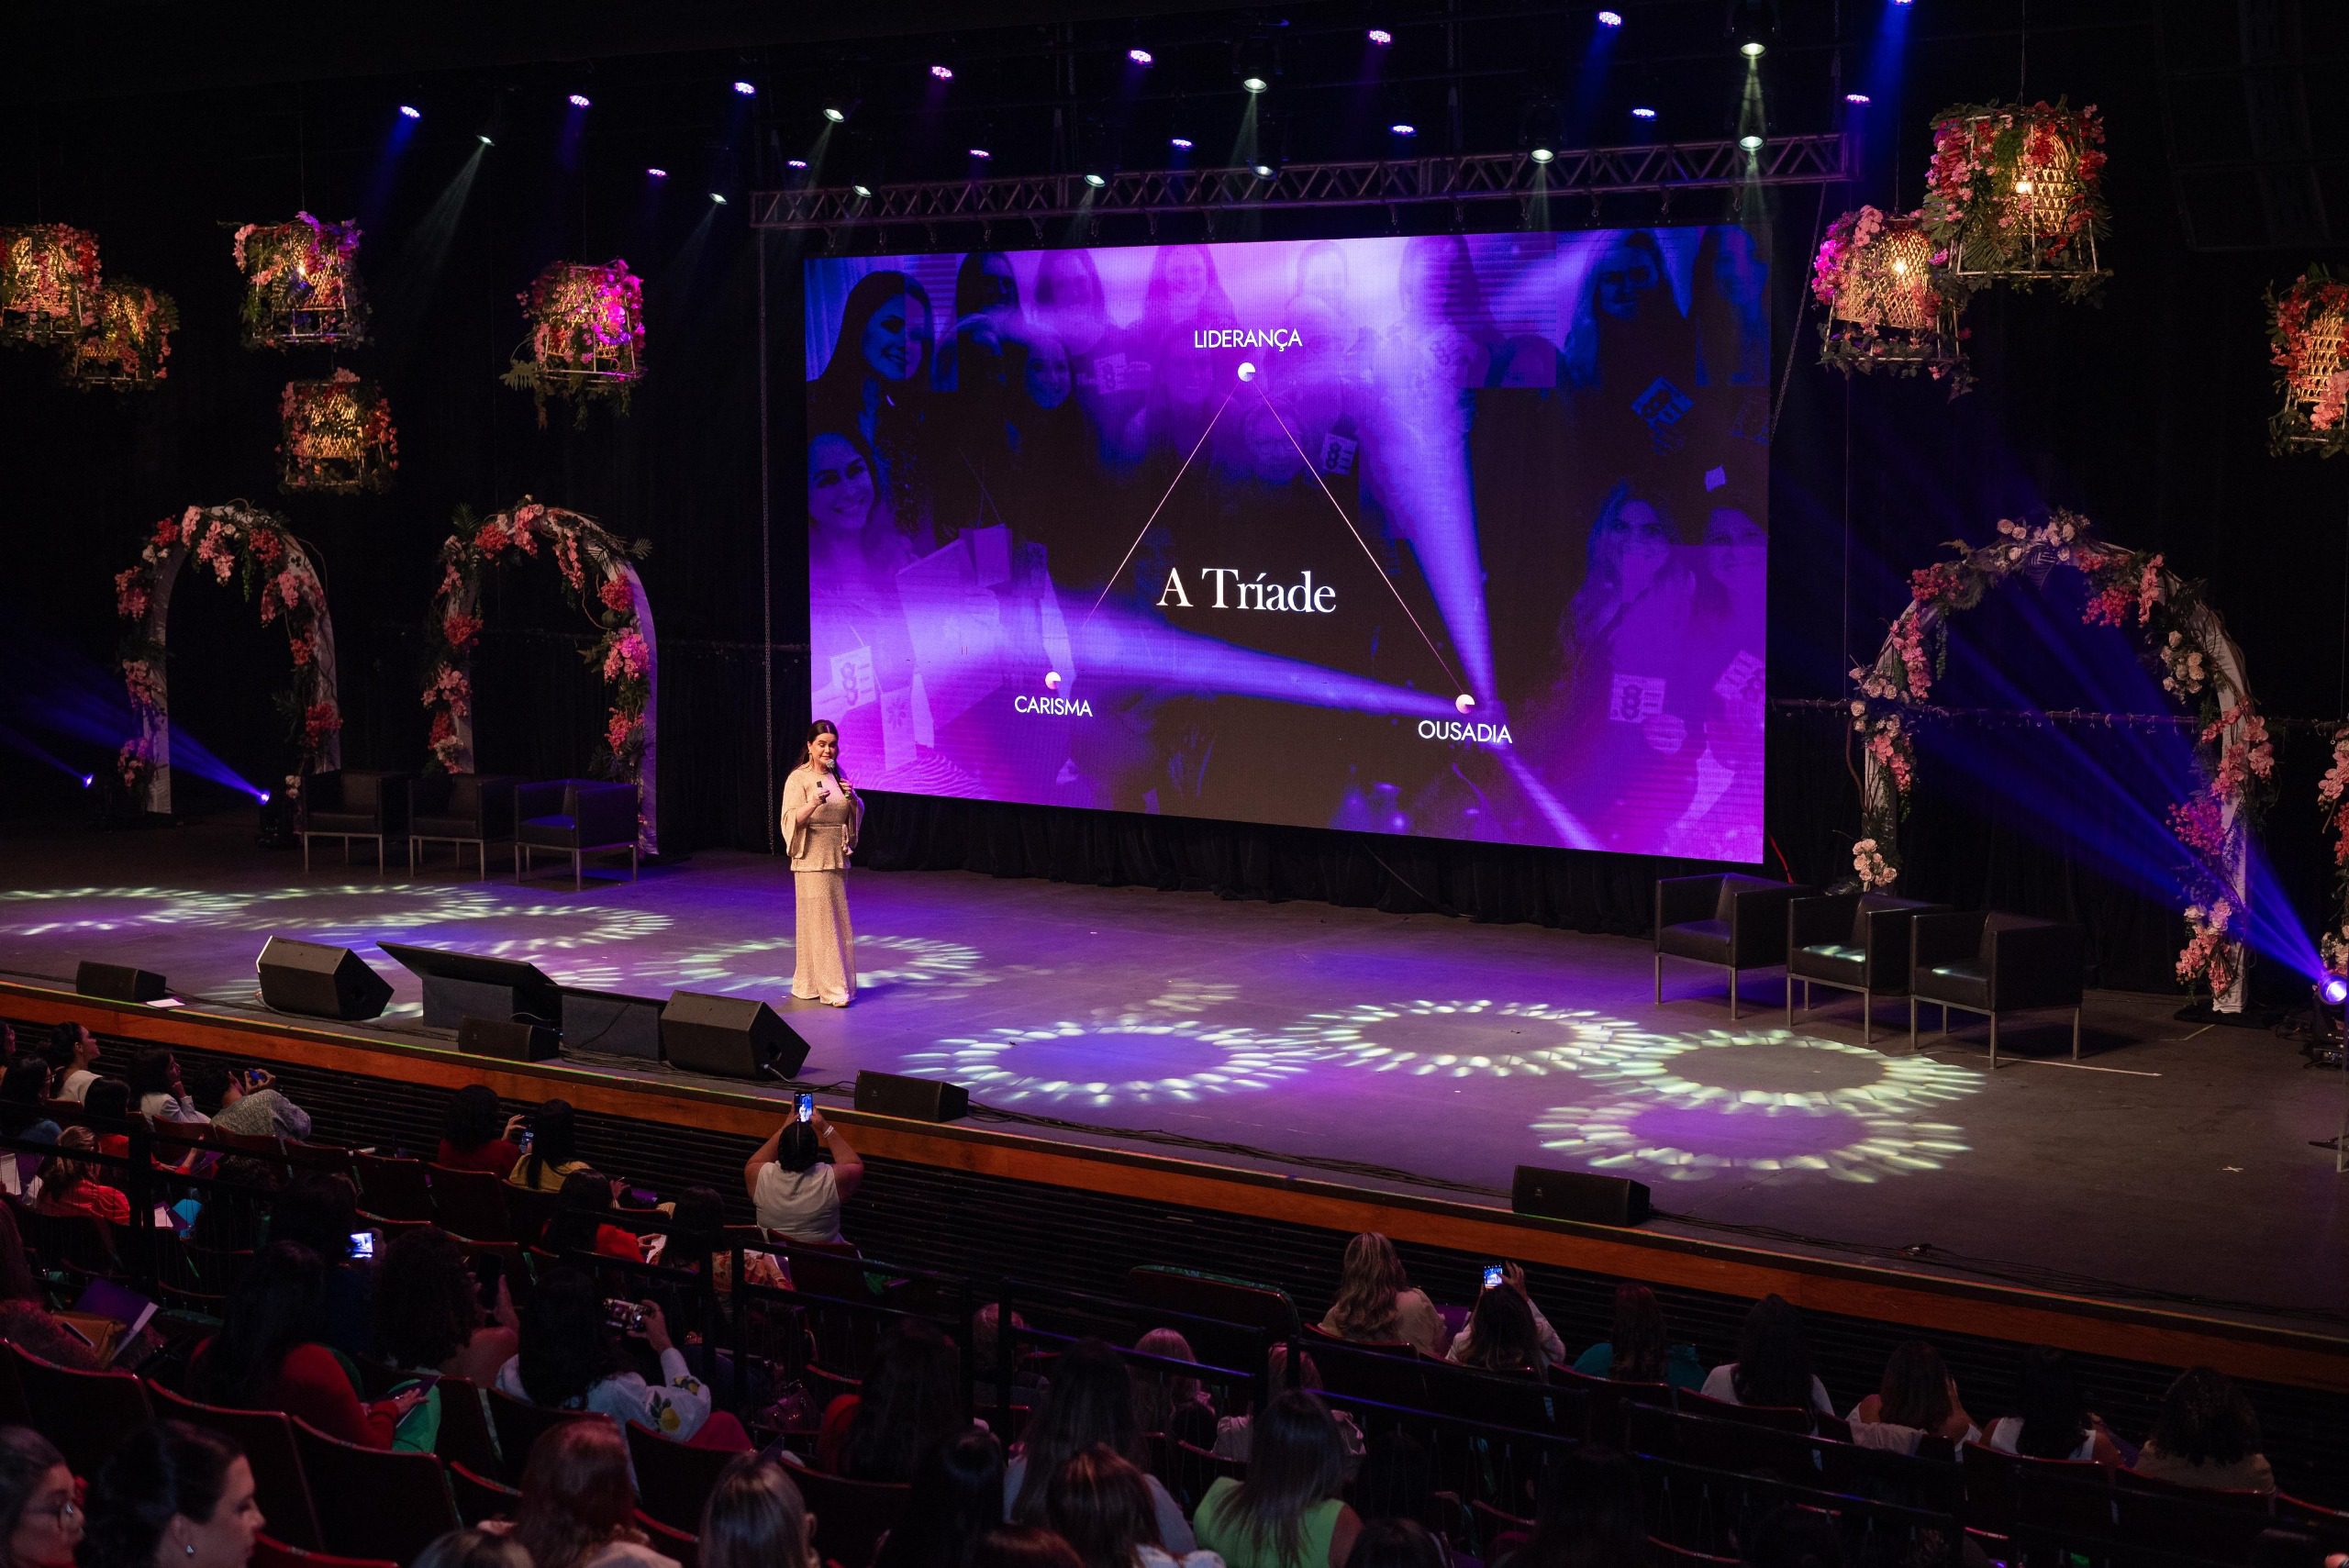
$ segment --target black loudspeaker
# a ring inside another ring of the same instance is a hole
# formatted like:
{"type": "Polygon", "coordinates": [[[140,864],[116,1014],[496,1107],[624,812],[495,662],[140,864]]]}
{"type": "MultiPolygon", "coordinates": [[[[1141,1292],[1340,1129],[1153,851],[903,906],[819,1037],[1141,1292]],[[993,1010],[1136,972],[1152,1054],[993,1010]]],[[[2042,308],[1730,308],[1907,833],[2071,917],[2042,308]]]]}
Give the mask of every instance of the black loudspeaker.
{"type": "Polygon", "coordinates": [[[263,1005],[276,1011],[346,1020],[373,1019],[382,1013],[392,994],[391,986],[350,949],[272,936],[256,960],[263,1005]]]}
{"type": "Polygon", "coordinates": [[[561,1035],[552,1029],[532,1024],[466,1017],[459,1023],[458,1044],[461,1051],[519,1062],[538,1062],[557,1058],[560,1053],[561,1035]]]}
{"type": "Polygon", "coordinates": [[[720,1076],[759,1080],[774,1074],[788,1078],[797,1073],[808,1053],[808,1045],[766,1003],[753,999],[680,991],[673,994],[661,1017],[661,1044],[670,1064],[687,1071],[720,1076]]]}
{"type": "Polygon", "coordinates": [[[968,1113],[968,1090],[963,1085],[940,1081],[861,1070],[856,1080],[853,1105],[857,1110],[910,1119],[941,1122],[960,1119],[968,1113]]]}
{"type": "Polygon", "coordinates": [[[1650,1216],[1650,1189],[1643,1184],[1624,1178],[1519,1164],[1515,1169],[1511,1207],[1515,1213],[1594,1224],[1628,1227],[1643,1223],[1650,1216]]]}
{"type": "Polygon", "coordinates": [[[561,1018],[562,1036],[573,1054],[588,1051],[655,1062],[662,1059],[661,1027],[664,1004],[658,1000],[569,987],[561,990],[561,1018]]]}
{"type": "Polygon", "coordinates": [[[168,995],[163,975],[128,966],[84,961],[78,964],[75,984],[76,994],[107,999],[142,1004],[161,999],[168,995]]]}

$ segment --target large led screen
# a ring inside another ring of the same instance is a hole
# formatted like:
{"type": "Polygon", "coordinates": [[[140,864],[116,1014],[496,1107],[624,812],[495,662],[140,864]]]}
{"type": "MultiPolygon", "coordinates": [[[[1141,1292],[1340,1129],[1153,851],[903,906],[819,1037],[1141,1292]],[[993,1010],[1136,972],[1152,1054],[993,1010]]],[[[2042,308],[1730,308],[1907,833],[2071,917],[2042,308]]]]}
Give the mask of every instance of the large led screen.
{"type": "Polygon", "coordinates": [[[813,712],[840,725],[847,773],[863,786],[930,795],[1751,862],[1762,858],[1769,335],[1765,244],[1742,228],[1715,227],[811,259],[805,267],[813,712]]]}

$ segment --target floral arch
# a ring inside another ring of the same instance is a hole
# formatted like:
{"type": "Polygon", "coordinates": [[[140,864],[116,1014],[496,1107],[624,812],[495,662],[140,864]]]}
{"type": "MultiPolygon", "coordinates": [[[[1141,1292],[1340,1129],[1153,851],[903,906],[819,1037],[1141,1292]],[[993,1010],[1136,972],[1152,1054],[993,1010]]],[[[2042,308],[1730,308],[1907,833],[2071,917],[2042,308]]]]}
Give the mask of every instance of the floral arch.
{"type": "Polygon", "coordinates": [[[429,713],[430,764],[454,773],[474,772],[470,659],[483,626],[478,608],[481,585],[489,570],[516,559],[547,557],[558,569],[572,602],[597,630],[597,639],[584,658],[601,670],[610,705],[598,771],[639,784],[639,849],[647,855],[657,853],[655,795],[655,635],[650,604],[634,562],[650,552],[649,542],[621,539],[583,514],[537,503],[527,495],[512,507],[478,521],[462,507],[439,557],[444,570],[432,601],[428,636],[431,647],[422,703],[429,713]]]}
{"type": "Polygon", "coordinates": [[[2190,798],[2169,806],[2169,827],[2193,857],[2194,899],[2185,912],[2189,936],[2176,962],[2181,983],[2209,989],[2219,1012],[2243,1009],[2244,972],[2239,918],[2247,898],[2246,837],[2267,803],[2274,774],[2274,747],[2245,684],[2241,652],[2197,584],[2176,576],[2158,553],[2131,551],[2098,539],[2087,518],[2058,509],[2037,526],[2002,518],[1996,542],[1976,550],[1956,543],[1956,557],[1911,573],[1912,601],[1894,620],[1874,663],[1852,671],[1857,690],[1848,711],[1866,751],[1862,835],[1854,844],[1854,869],[1863,888],[1884,888],[1899,875],[1898,834],[1918,767],[1913,731],[1945,662],[1949,617],[1976,607],[1991,589],[2021,575],[2039,583],[2058,567],[2083,573],[2092,591],[2082,617],[2089,625],[2142,628],[2163,667],[2163,688],[2199,720],[2195,752],[2202,784],[2190,798]]]}
{"type": "Polygon", "coordinates": [[[294,664],[292,683],[280,697],[303,773],[340,767],[340,716],[333,630],[324,585],[308,550],[281,518],[240,500],[208,507],[190,506],[177,517],[161,519],[140,552],[139,561],[115,577],[118,615],[133,624],[118,660],[139,730],[118,751],[117,769],[128,792],[149,810],[166,814],[173,808],[165,637],[171,596],[183,568],[191,557],[222,585],[237,579],[248,602],[257,599],[262,624],[284,623],[294,664]]]}

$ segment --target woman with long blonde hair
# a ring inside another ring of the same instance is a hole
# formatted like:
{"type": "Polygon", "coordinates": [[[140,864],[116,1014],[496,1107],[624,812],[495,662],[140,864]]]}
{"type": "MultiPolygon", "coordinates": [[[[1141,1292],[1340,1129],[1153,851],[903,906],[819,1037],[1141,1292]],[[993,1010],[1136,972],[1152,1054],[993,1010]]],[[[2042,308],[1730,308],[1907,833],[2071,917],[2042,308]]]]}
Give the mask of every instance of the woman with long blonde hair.
{"type": "Polygon", "coordinates": [[[1447,1337],[1442,1320],[1426,1293],[1413,1287],[1390,1239],[1375,1232],[1356,1235],[1346,1248],[1338,1294],[1319,1327],[1326,1332],[1341,1339],[1364,1343],[1408,1343],[1429,1355],[1442,1355],[1447,1337]]]}
{"type": "Polygon", "coordinates": [[[852,999],[856,985],[852,929],[843,878],[861,828],[863,804],[840,768],[840,732],[831,721],[818,718],[810,725],[801,759],[785,781],[780,822],[794,875],[796,908],[793,995],[844,1008],[852,999]]]}

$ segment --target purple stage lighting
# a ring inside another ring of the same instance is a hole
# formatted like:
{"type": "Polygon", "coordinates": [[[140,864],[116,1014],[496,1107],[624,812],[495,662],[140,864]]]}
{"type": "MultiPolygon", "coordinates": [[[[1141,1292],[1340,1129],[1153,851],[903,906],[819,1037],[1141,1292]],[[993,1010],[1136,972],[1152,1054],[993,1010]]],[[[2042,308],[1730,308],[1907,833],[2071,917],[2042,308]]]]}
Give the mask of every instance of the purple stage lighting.
{"type": "Polygon", "coordinates": [[[646,171],[648,176],[654,179],[664,179],[668,177],[668,172],[665,169],[656,166],[649,166],[646,171]]]}
{"type": "Polygon", "coordinates": [[[1177,136],[1171,139],[1170,143],[1171,147],[1179,150],[1190,150],[1194,145],[1192,139],[1185,137],[1177,136]]]}
{"type": "Polygon", "coordinates": [[[1130,61],[1139,65],[1147,66],[1154,64],[1154,58],[1150,50],[1137,47],[1129,50],[1127,57],[1130,61]]]}
{"type": "Polygon", "coordinates": [[[1623,17],[1614,10],[1602,10],[1597,13],[1597,20],[1600,25],[1610,28],[1620,28],[1623,24],[1623,17]]]}
{"type": "Polygon", "coordinates": [[[410,120],[421,119],[421,111],[412,106],[403,104],[398,106],[398,112],[404,117],[410,120]]]}
{"type": "Polygon", "coordinates": [[[1397,137],[1410,138],[1416,136],[1416,126],[1407,122],[1397,122],[1390,126],[1390,132],[1397,137]]]}
{"type": "Polygon", "coordinates": [[[990,160],[992,155],[989,150],[983,148],[974,147],[967,150],[969,157],[979,160],[990,160]]]}
{"type": "Polygon", "coordinates": [[[1657,112],[1654,108],[1647,106],[1635,106],[1630,112],[1634,118],[1644,120],[1654,120],[1657,117],[1657,112]]]}
{"type": "Polygon", "coordinates": [[[751,82],[738,79],[731,83],[732,89],[736,94],[745,96],[753,96],[756,93],[756,86],[751,82]]]}
{"type": "Polygon", "coordinates": [[[1391,45],[1393,41],[1393,34],[1386,28],[1371,28],[1367,34],[1368,42],[1375,46],[1384,47],[1391,45]]]}
{"type": "Polygon", "coordinates": [[[932,64],[929,69],[929,72],[931,77],[941,82],[952,80],[954,73],[951,68],[942,64],[932,64]]]}
{"type": "Polygon", "coordinates": [[[266,805],[270,803],[272,796],[271,792],[263,791],[258,794],[258,804],[266,805]]]}
{"type": "Polygon", "coordinates": [[[1856,106],[1866,106],[1872,101],[1868,94],[1857,92],[1845,94],[1845,102],[1856,106]]]}
{"type": "Polygon", "coordinates": [[[93,787],[95,783],[95,774],[85,773],[82,777],[82,784],[85,789],[93,787]]]}
{"type": "Polygon", "coordinates": [[[573,93],[568,95],[568,103],[573,107],[584,109],[590,106],[592,101],[583,94],[573,93]]]}
{"type": "Polygon", "coordinates": [[[795,158],[787,161],[787,167],[792,169],[804,171],[809,166],[807,160],[795,158]]]}
{"type": "Polygon", "coordinates": [[[2349,1001],[2349,980],[2335,976],[2326,980],[2321,990],[2322,1000],[2329,1006],[2340,1006],[2349,1001]]]}

